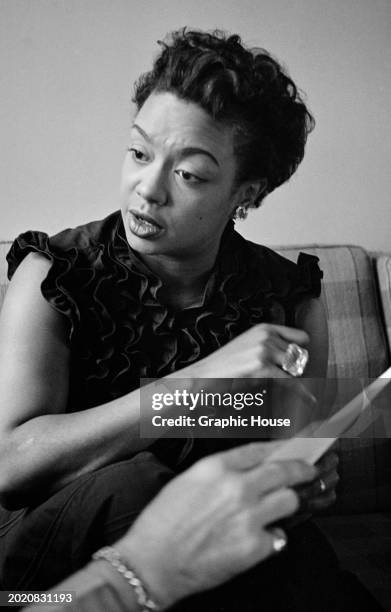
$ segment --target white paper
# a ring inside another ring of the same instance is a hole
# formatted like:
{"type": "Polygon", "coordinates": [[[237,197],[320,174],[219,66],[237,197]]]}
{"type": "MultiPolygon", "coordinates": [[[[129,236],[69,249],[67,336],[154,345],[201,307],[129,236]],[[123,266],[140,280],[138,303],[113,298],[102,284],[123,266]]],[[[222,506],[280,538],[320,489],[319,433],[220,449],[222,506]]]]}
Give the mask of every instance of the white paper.
{"type": "Polygon", "coordinates": [[[267,457],[267,461],[300,459],[312,464],[314,464],[340,436],[350,428],[371,403],[371,401],[390,383],[391,377],[391,368],[388,368],[384,373],[364,389],[335,414],[321,424],[310,427],[303,430],[293,438],[287,441],[274,451],[267,457]]]}

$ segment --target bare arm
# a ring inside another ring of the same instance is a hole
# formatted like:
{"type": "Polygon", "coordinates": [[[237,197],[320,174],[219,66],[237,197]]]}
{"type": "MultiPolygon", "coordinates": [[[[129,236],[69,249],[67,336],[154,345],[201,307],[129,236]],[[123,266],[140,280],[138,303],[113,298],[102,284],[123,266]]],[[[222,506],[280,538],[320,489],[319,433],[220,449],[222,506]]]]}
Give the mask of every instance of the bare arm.
{"type": "Polygon", "coordinates": [[[70,351],[67,345],[65,318],[51,307],[41,294],[40,286],[50,267],[50,262],[38,254],[30,254],[17,269],[8,290],[0,320],[0,492],[2,503],[10,508],[25,506],[42,485],[47,490],[59,488],[79,475],[130,455],[149,443],[140,439],[138,432],[140,414],[138,390],[103,405],[71,414],[65,414],[68,394],[70,351]]]}
{"type": "Polygon", "coordinates": [[[298,329],[306,331],[309,340],[305,346],[309,353],[309,360],[302,378],[288,380],[286,385],[284,380],[281,385],[276,381],[277,388],[273,390],[273,411],[277,412],[279,416],[290,417],[292,428],[288,434],[292,435],[302,430],[310,421],[322,418],[324,409],[324,394],[326,383],[328,356],[328,328],[323,305],[321,299],[304,299],[296,308],[295,315],[295,323],[298,329]],[[308,397],[301,393],[303,386],[308,392],[308,397]]]}
{"type": "Polygon", "coordinates": [[[335,404],[337,383],[335,379],[327,377],[328,371],[329,347],[329,339],[327,313],[324,305],[321,299],[313,299],[304,301],[298,308],[296,316],[296,323],[299,328],[306,330],[310,338],[309,353],[310,351],[310,359],[308,367],[304,375],[309,380],[303,380],[310,390],[316,395],[319,402],[319,410],[323,419],[332,414],[335,404]]]}
{"type": "Polygon", "coordinates": [[[327,373],[328,349],[328,327],[324,307],[321,299],[309,299],[300,303],[296,310],[296,323],[297,327],[306,331],[310,338],[308,349],[310,354],[310,360],[304,376],[325,378],[327,373]]]}

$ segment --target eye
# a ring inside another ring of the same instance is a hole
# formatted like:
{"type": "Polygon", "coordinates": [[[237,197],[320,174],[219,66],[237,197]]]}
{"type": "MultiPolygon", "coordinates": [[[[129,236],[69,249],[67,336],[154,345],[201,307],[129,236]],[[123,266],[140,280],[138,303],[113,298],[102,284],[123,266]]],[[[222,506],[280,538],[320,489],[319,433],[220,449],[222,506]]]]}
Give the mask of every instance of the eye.
{"type": "Polygon", "coordinates": [[[128,147],[128,152],[131,154],[132,158],[139,162],[143,162],[147,161],[147,155],[141,150],[135,147],[128,147]]]}
{"type": "Polygon", "coordinates": [[[182,178],[184,182],[192,184],[201,183],[206,181],[200,177],[185,170],[184,170],[179,169],[174,172],[182,178]]]}

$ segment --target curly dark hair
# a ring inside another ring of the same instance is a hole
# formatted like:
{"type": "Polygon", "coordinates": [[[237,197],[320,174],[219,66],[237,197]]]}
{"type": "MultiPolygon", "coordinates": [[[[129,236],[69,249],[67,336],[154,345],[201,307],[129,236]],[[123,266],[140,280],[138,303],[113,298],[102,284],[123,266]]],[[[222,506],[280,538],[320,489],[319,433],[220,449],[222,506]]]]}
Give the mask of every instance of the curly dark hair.
{"type": "Polygon", "coordinates": [[[172,92],[181,99],[196,103],[217,120],[234,128],[234,151],[239,164],[235,184],[250,180],[264,179],[266,186],[254,203],[257,207],[264,197],[291,177],[303,158],[307,136],[314,127],[314,120],[307,108],[295,84],[282,67],[266,50],[258,48],[246,49],[238,35],[229,35],[219,29],[210,33],[183,28],[168,35],[165,41],[157,41],[163,47],[160,55],[156,58],[152,70],[141,75],[135,85],[133,101],[139,110],[152,92],[172,92]]]}

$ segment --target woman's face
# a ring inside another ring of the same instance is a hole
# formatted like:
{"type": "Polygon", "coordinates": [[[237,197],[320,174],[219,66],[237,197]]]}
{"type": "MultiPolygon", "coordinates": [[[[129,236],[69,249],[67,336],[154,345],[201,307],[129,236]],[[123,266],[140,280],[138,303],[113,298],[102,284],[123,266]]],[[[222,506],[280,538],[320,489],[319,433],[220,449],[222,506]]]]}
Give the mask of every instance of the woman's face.
{"type": "Polygon", "coordinates": [[[193,258],[209,249],[216,255],[223,230],[235,207],[240,201],[240,188],[234,191],[234,180],[237,167],[234,155],[232,130],[214,121],[204,110],[194,103],[181,100],[171,93],[153,93],[146,101],[136,116],[130,132],[129,149],[123,165],[121,185],[121,206],[127,239],[131,247],[142,255],[162,255],[179,260],[193,258]]]}

